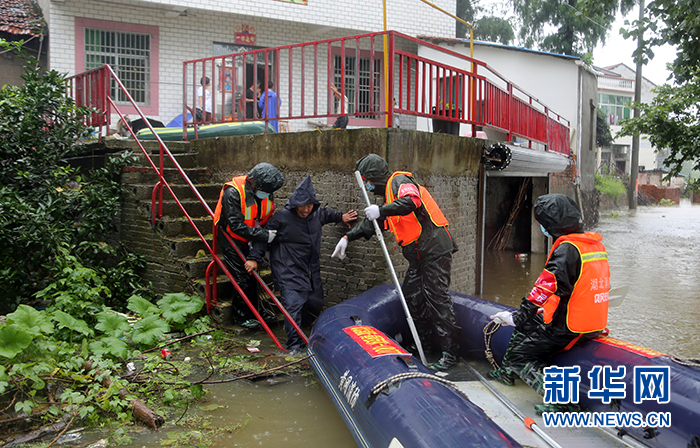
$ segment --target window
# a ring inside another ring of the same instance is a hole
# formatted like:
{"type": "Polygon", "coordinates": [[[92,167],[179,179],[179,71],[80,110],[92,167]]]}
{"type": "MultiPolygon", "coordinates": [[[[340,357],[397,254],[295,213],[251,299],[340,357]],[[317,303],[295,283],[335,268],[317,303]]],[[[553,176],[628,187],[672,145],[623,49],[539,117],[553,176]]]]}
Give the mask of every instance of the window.
{"type": "MultiPolygon", "coordinates": [[[[150,35],[89,28],[85,28],[85,69],[88,70],[105,64],[109,64],[137,104],[147,106],[149,105],[150,75],[150,35]]],[[[128,100],[125,94],[113,82],[111,95],[119,103],[126,104],[128,100]]]]}
{"type": "MultiPolygon", "coordinates": [[[[108,63],[144,114],[158,115],[159,75],[158,65],[159,51],[159,28],[154,26],[75,17],[75,72],[80,73],[108,63]]],[[[135,113],[136,109],[130,106],[125,94],[123,94],[114,81],[110,87],[112,97],[123,113],[135,113]]]]}
{"type": "Polygon", "coordinates": [[[435,113],[442,115],[443,113],[447,116],[454,118],[462,118],[462,110],[464,102],[463,95],[463,87],[465,80],[463,75],[448,75],[437,79],[437,89],[438,103],[435,113]],[[442,99],[447,97],[447,102],[442,99]]]}
{"type": "MultiPolygon", "coordinates": [[[[381,59],[374,58],[374,71],[373,90],[371,90],[372,62],[369,57],[359,57],[359,73],[355,74],[358,66],[356,56],[351,56],[345,55],[345,94],[348,98],[348,114],[362,114],[354,118],[365,120],[379,120],[380,116],[373,114],[381,109],[381,92],[382,88],[381,79],[381,59]],[[359,92],[356,100],[356,88],[359,92]]],[[[341,85],[341,72],[342,62],[341,55],[335,55],[334,62],[334,83],[342,92],[341,85]]],[[[332,110],[335,111],[337,105],[333,104],[332,110]]]]}
{"type": "Polygon", "coordinates": [[[629,104],[632,100],[632,98],[628,96],[615,95],[611,94],[599,94],[598,102],[599,107],[608,118],[611,125],[618,125],[621,119],[629,119],[631,115],[631,111],[629,104]]]}

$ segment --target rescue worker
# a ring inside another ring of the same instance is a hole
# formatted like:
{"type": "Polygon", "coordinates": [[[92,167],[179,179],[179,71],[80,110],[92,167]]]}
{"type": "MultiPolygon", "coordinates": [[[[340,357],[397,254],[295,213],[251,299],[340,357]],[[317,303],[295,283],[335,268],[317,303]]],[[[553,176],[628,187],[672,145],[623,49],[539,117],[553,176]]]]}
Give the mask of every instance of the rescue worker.
{"type": "MultiPolygon", "coordinates": [[[[249,242],[272,242],[277,232],[261,228],[274,212],[274,200],[272,194],[284,185],[284,175],[275,167],[268,163],[259,163],[245,175],[235,177],[223,186],[215,211],[214,224],[217,235],[217,242],[223,254],[223,261],[235,280],[255,307],[261,312],[258,299],[257,281],[251,274],[261,260],[249,258],[250,249],[249,242]],[[228,241],[224,233],[228,234],[247,260],[243,261],[234,248],[228,241]]],[[[232,301],[232,318],[246,328],[254,328],[259,325],[252,312],[242,299],[232,301]]],[[[267,320],[274,321],[274,317],[265,311],[263,317],[267,320]]]]}
{"type": "MultiPolygon", "coordinates": [[[[544,395],[544,368],[550,365],[555,354],[569,349],[579,342],[594,338],[606,328],[608,313],[608,298],[610,286],[610,273],[606,250],[598,233],[583,232],[579,207],[572,198],[562,194],[548,194],[538,197],[534,206],[535,218],[546,236],[555,239],[544,269],[536,281],[532,290],[515,312],[504,311],[491,316],[496,322],[515,327],[500,368],[489,372],[488,376],[507,385],[514,385],[514,375],[518,376],[540,394],[544,395]]],[[[578,404],[547,404],[535,405],[536,413],[580,410],[578,404]]]]}
{"type": "MultiPolygon", "coordinates": [[[[292,194],[284,208],[273,215],[265,228],[277,232],[272,244],[255,243],[251,255],[255,258],[261,258],[268,247],[270,252],[270,265],[275,289],[280,291],[282,304],[299,327],[311,325],[322,311],[324,297],[321,279],[320,261],[322,226],[331,223],[344,223],[349,227],[351,222],[357,220],[357,211],[351,210],[346,213],[321,206],[316,197],[311,177],[306,176],[292,194]]],[[[285,329],[287,336],[286,348],[292,356],[300,354],[305,347],[304,341],[289,322],[285,321],[285,329]]]]}
{"type": "Polygon", "coordinates": [[[380,228],[388,225],[409,264],[402,287],[403,293],[423,346],[429,348],[435,337],[439,342],[442,358],[428,367],[432,370],[447,370],[457,363],[459,328],[456,321],[450,291],[452,254],[458,249],[448,230],[448,222],[428,191],[417,183],[410,172],[389,172],[387,161],[375,154],[370,154],[356,162],[356,170],[360,172],[366,182],[366,189],[384,198],[383,206],[371,205],[365,209],[366,217],[339,241],[333,255],[343,260],[348,243],[361,237],[368,239],[375,234],[372,220],[380,220],[380,228]]]}

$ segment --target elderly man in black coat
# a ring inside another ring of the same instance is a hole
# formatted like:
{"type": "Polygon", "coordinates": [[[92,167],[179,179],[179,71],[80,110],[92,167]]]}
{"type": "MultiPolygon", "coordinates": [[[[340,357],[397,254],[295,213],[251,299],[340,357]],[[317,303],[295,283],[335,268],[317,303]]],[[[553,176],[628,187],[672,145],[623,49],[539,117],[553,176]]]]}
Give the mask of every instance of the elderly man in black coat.
{"type": "MultiPolygon", "coordinates": [[[[275,288],[281,292],[281,301],[290,315],[299,326],[311,324],[322,310],[324,297],[322,288],[320,272],[320,255],[322,226],[329,223],[344,223],[349,226],[351,222],[357,219],[357,212],[353,210],[344,213],[321,206],[315,195],[315,191],[309,175],[298,186],[283,209],[275,213],[270,219],[265,227],[268,231],[276,231],[276,238],[269,244],[255,244],[253,251],[258,258],[268,247],[270,252],[270,265],[275,288]]],[[[304,349],[304,341],[288,321],[284,323],[288,338],[285,346],[293,355],[304,349]]]]}

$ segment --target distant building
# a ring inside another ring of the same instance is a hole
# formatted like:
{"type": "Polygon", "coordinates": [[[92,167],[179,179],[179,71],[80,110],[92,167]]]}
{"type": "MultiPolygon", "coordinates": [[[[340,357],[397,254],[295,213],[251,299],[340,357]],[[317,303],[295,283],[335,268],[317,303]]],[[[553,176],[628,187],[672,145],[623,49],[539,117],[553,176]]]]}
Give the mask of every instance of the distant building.
{"type": "MultiPolygon", "coordinates": [[[[29,55],[38,59],[41,67],[47,67],[47,51],[46,26],[42,12],[36,0],[3,0],[0,4],[0,38],[10,42],[24,41],[23,47],[29,55]]],[[[6,52],[2,51],[0,55],[0,88],[4,85],[21,85],[23,81],[20,76],[24,73],[25,61],[20,58],[12,51],[6,52]]]]}
{"type": "MultiPolygon", "coordinates": [[[[633,114],[630,104],[634,98],[636,71],[621,63],[603,68],[594,67],[598,75],[598,107],[605,113],[613,138],[621,128],[620,123],[621,119],[631,118],[633,114]]],[[[597,167],[605,166],[614,167],[622,173],[630,173],[632,139],[631,135],[615,138],[612,148],[597,148],[597,167]]],[[[654,148],[646,136],[642,135],[640,139],[639,158],[639,171],[661,169],[666,155],[664,152],[655,153],[654,148]]],[[[651,91],[657,85],[642,76],[641,101],[645,103],[651,102],[656,95],[651,91]]]]}

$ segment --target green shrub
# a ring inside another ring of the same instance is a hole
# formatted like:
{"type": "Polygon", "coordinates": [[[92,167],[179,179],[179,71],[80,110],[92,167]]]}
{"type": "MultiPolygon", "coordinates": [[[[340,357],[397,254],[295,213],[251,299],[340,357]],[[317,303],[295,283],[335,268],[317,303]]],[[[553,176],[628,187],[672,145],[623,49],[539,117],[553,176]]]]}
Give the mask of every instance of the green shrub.
{"type": "Polygon", "coordinates": [[[27,61],[23,86],[4,86],[0,91],[0,242],[0,314],[11,312],[21,303],[36,302],[36,293],[50,284],[65,285],[65,294],[72,294],[81,285],[70,285],[76,282],[87,282],[85,287],[92,287],[90,278],[78,276],[73,279],[66,279],[65,269],[68,255],[90,270],[104,282],[99,303],[123,308],[128,297],[141,287],[136,271],[143,263],[143,258],[129,254],[118,242],[110,240],[116,228],[122,190],[118,180],[122,167],[132,162],[128,153],[108,160],[102,168],[83,175],[66,163],[66,158],[76,153],[81,139],[90,135],[92,129],[84,125],[83,119],[91,110],[76,105],[66,93],[67,81],[65,76],[53,70],[42,72],[34,59],[23,54],[20,45],[0,41],[0,48],[15,48],[27,61]]]}
{"type": "Polygon", "coordinates": [[[612,198],[617,199],[626,194],[627,192],[624,182],[620,179],[613,176],[601,174],[595,174],[595,188],[602,194],[612,198]]]}

